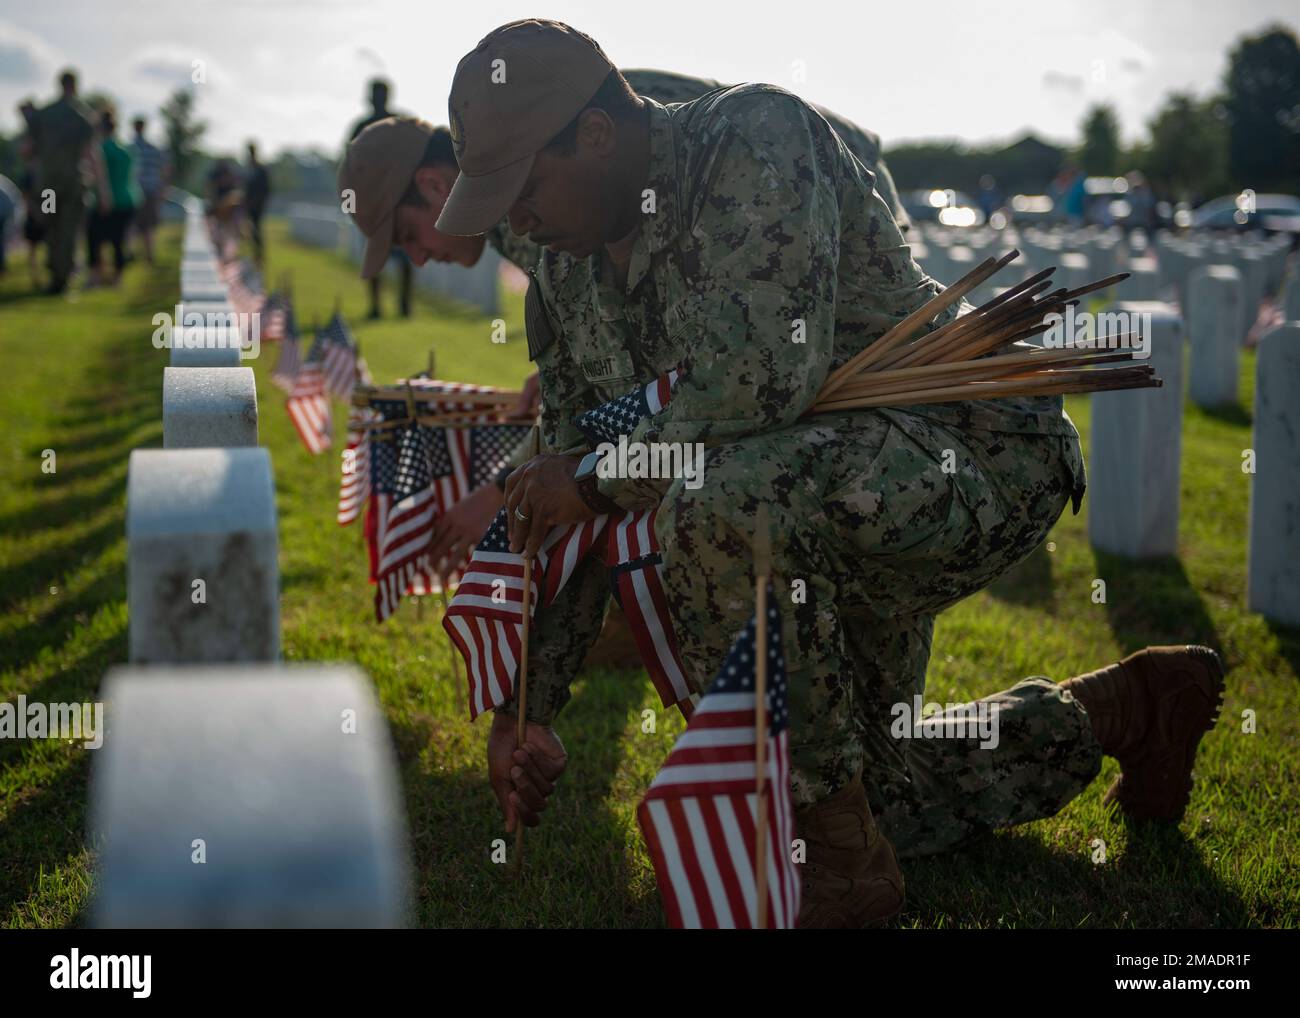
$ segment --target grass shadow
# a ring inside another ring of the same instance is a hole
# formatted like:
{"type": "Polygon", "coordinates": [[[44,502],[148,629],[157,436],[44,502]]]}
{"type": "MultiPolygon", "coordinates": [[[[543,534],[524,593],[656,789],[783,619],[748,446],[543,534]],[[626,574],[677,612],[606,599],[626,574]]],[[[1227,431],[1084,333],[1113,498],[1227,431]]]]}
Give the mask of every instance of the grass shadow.
{"type": "Polygon", "coordinates": [[[1177,828],[1152,825],[1127,825],[1123,849],[1110,849],[1110,861],[1094,862],[1095,845],[1079,844],[1076,851],[1050,847],[1032,836],[1011,831],[981,835],[953,853],[906,860],[902,864],[907,887],[907,911],[891,924],[898,927],[950,927],[955,926],[1057,928],[1239,928],[1249,923],[1249,912],[1243,900],[1206,865],[1194,842],[1177,828]],[[1014,883],[1017,891],[1009,895],[1008,885],[1014,883]]]}
{"type": "Polygon", "coordinates": [[[1106,607],[1108,623],[1116,640],[1127,654],[1149,645],[1191,643],[1207,644],[1223,656],[1223,643],[1201,597],[1192,585],[1181,562],[1173,557],[1133,560],[1093,548],[1096,576],[1106,581],[1106,607]]]}
{"type": "Polygon", "coordinates": [[[1013,604],[1038,606],[1050,603],[1053,586],[1051,557],[1044,544],[1040,543],[1020,562],[994,580],[985,590],[997,600],[1013,604]]]}

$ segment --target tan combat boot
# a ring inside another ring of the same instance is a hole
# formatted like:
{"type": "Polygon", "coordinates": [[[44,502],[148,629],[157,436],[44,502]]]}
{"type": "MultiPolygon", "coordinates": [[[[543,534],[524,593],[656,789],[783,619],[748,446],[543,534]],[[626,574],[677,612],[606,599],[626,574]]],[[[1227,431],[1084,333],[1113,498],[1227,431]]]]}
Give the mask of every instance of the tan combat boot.
{"type": "Polygon", "coordinates": [[[1203,734],[1214,726],[1221,706],[1224,687],[1222,664],[1217,654],[1206,646],[1147,647],[1108,667],[1067,680],[1061,685],[1076,697],[1088,713],[1093,733],[1104,752],[1120,761],[1122,771],[1105,795],[1104,802],[1118,801],[1127,816],[1139,820],[1180,821],[1189,802],[1195,753],[1203,734]]]}
{"type": "Polygon", "coordinates": [[[860,928],[869,923],[896,915],[904,902],[904,881],[892,845],[879,831],[871,814],[860,777],[830,797],[795,814],[796,835],[806,844],[806,861],[802,864],[803,889],[798,928],[860,928]]]}

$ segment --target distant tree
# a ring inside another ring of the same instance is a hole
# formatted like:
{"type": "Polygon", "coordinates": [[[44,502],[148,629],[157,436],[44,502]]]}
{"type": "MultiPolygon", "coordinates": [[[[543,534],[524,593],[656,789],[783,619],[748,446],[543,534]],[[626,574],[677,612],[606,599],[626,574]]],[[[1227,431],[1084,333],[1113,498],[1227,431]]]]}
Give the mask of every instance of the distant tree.
{"type": "Polygon", "coordinates": [[[201,190],[197,176],[192,174],[197,167],[200,155],[198,145],[207,128],[206,123],[194,119],[195,96],[192,90],[181,88],[176,90],[160,110],[160,115],[164,123],[170,157],[173,169],[173,180],[178,186],[197,192],[201,190]]]}
{"type": "Polygon", "coordinates": [[[1224,85],[1224,103],[1228,119],[1228,166],[1236,187],[1264,190],[1300,190],[1300,46],[1293,32],[1277,24],[1254,36],[1244,37],[1231,49],[1224,85]]]}
{"type": "Polygon", "coordinates": [[[1080,164],[1087,175],[1112,176],[1122,172],[1120,157],[1121,151],[1117,116],[1113,108],[1107,105],[1098,105],[1091,108],[1086,115],[1082,127],[1083,139],[1079,154],[1080,164]]]}
{"type": "Polygon", "coordinates": [[[1227,176],[1228,132],[1223,107],[1217,100],[1198,100],[1190,94],[1176,93],[1170,95],[1148,124],[1150,143],[1137,165],[1143,170],[1157,192],[1178,200],[1208,198],[1232,188],[1227,176]]]}

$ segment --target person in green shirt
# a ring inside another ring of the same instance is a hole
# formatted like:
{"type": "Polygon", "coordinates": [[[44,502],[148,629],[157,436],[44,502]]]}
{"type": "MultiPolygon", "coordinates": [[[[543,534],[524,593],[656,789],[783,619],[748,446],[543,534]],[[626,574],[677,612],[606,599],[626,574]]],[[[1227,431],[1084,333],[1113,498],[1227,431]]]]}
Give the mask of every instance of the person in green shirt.
{"type": "Polygon", "coordinates": [[[99,129],[100,143],[94,153],[95,183],[94,202],[87,228],[87,260],[93,283],[97,285],[117,285],[126,262],[124,240],[133,215],[144,199],[137,180],[134,152],[115,138],[116,116],[112,109],[105,109],[100,116],[99,129]],[[113,247],[114,263],[111,275],[105,274],[101,261],[101,248],[106,242],[113,247]]]}

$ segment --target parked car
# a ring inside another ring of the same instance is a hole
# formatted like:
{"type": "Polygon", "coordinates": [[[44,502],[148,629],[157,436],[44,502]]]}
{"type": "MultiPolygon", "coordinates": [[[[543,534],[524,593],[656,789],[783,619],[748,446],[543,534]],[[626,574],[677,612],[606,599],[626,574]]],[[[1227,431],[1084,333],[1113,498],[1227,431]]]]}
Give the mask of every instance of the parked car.
{"type": "Polygon", "coordinates": [[[977,203],[968,195],[959,191],[938,188],[915,190],[903,193],[901,199],[907,213],[915,222],[936,222],[949,226],[976,226],[984,224],[985,218],[977,203]]]}
{"type": "Polygon", "coordinates": [[[1300,198],[1291,195],[1257,194],[1248,190],[1237,194],[1226,195],[1204,203],[1192,212],[1191,225],[1196,228],[1221,229],[1262,229],[1295,233],[1297,221],[1300,217],[1300,198]]]}

